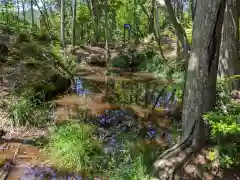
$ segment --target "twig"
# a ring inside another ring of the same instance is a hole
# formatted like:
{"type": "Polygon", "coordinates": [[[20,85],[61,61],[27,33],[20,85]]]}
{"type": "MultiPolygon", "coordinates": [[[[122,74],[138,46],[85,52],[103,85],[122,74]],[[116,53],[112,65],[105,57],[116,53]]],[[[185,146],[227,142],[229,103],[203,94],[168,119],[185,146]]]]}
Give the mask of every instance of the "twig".
{"type": "Polygon", "coordinates": [[[159,93],[159,95],[158,95],[154,104],[152,108],[152,110],[154,110],[160,98],[163,94],[164,93],[166,88],[168,87],[166,85],[159,93]]]}
{"type": "Polygon", "coordinates": [[[16,164],[16,158],[19,152],[20,145],[18,145],[14,154],[13,159],[13,163],[16,164]]]}

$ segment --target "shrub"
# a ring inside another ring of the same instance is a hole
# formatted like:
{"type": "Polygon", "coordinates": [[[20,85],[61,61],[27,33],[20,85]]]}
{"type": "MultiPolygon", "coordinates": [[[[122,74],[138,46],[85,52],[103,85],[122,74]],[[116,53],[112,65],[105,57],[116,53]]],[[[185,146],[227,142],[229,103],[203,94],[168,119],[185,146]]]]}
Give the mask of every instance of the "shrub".
{"type": "Polygon", "coordinates": [[[95,131],[94,127],[86,124],[71,124],[69,123],[64,125],[57,127],[52,135],[49,140],[49,143],[46,149],[46,151],[52,161],[56,167],[60,169],[73,171],[78,172],[90,172],[94,170],[98,169],[99,159],[99,155],[102,153],[101,148],[101,144],[98,140],[94,139],[93,131],[95,131]]]}
{"type": "Polygon", "coordinates": [[[218,159],[220,163],[220,166],[224,167],[229,168],[240,165],[240,139],[239,141],[240,133],[240,102],[236,102],[231,100],[230,93],[228,86],[229,81],[233,79],[239,77],[237,76],[219,81],[217,89],[218,89],[217,93],[217,97],[218,105],[216,108],[216,110],[206,113],[203,117],[207,124],[209,124],[211,128],[211,137],[217,144],[213,151],[210,154],[212,160],[218,159]]]}
{"type": "Polygon", "coordinates": [[[119,56],[112,59],[112,67],[119,68],[125,68],[129,67],[130,59],[130,57],[126,56],[119,56]]]}

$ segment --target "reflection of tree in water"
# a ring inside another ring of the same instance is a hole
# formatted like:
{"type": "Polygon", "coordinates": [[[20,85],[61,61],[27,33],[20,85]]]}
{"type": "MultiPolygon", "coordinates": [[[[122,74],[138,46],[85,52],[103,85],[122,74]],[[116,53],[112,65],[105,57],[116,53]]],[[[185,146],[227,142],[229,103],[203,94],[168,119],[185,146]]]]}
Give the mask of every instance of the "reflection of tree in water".
{"type": "Polygon", "coordinates": [[[148,82],[150,81],[127,80],[108,80],[107,77],[105,82],[89,80],[82,80],[79,78],[75,78],[75,84],[73,90],[79,95],[86,95],[90,93],[97,93],[104,92],[106,97],[107,101],[114,104],[125,105],[134,104],[139,105],[145,108],[148,108],[150,104],[153,108],[162,106],[167,109],[170,103],[171,103],[176,105],[177,101],[176,96],[176,88],[171,92],[166,92],[166,87],[158,87],[156,83],[148,82]]]}

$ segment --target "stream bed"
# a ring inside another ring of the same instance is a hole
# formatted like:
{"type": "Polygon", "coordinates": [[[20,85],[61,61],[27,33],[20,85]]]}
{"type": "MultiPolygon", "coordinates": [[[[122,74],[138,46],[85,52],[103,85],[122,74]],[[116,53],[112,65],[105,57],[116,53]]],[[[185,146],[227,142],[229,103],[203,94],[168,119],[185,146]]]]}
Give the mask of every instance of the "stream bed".
{"type": "MultiPolygon", "coordinates": [[[[70,94],[64,95],[55,100],[56,108],[52,114],[52,118],[56,123],[61,122],[67,119],[71,113],[72,107],[82,108],[86,110],[87,114],[84,114],[86,122],[96,125],[99,129],[99,137],[104,137],[104,152],[110,154],[122,150],[121,143],[117,139],[118,133],[131,133],[142,138],[144,140],[151,141],[155,140],[167,147],[172,146],[176,137],[171,128],[172,122],[169,113],[177,107],[176,89],[168,89],[163,93],[163,88],[169,82],[162,82],[145,73],[139,73],[134,76],[127,74],[127,76],[111,76],[87,75],[75,76],[74,83],[70,94]]],[[[10,171],[9,175],[5,179],[13,180],[18,179],[26,180],[45,179],[53,180],[58,179],[88,179],[73,173],[61,173],[51,167],[51,163],[47,161],[47,159],[41,151],[40,147],[34,145],[33,141],[22,140],[18,142],[2,142],[1,149],[2,163],[0,163],[2,167],[2,178],[4,173],[10,171]],[[12,159],[16,153],[16,163],[5,159],[12,159]]]]}

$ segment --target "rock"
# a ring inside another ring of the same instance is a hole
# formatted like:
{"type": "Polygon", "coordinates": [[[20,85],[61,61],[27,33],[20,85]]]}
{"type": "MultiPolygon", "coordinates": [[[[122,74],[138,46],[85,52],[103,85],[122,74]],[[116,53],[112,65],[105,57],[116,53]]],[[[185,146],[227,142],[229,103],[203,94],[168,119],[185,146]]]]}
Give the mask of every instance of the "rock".
{"type": "Polygon", "coordinates": [[[101,67],[106,66],[106,62],[104,58],[99,54],[92,54],[88,57],[87,58],[87,62],[89,65],[96,66],[100,66],[101,67]]]}
{"type": "Polygon", "coordinates": [[[231,93],[231,98],[235,100],[236,100],[240,99],[240,92],[236,91],[231,93]]]}
{"type": "Polygon", "coordinates": [[[35,88],[36,97],[41,100],[45,101],[52,100],[58,96],[58,95],[66,92],[71,86],[71,80],[66,78],[59,74],[56,74],[51,77],[50,76],[50,80],[42,84],[39,84],[35,85],[34,90],[35,88]],[[41,94],[44,92],[44,95],[41,94]],[[38,95],[39,94],[41,95],[38,95]]]}
{"type": "Polygon", "coordinates": [[[0,44],[0,62],[6,62],[7,60],[7,58],[9,51],[8,47],[4,44],[0,44]]]}
{"type": "Polygon", "coordinates": [[[6,135],[7,132],[1,129],[0,132],[0,138],[1,138],[6,135]]]}

